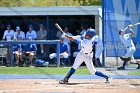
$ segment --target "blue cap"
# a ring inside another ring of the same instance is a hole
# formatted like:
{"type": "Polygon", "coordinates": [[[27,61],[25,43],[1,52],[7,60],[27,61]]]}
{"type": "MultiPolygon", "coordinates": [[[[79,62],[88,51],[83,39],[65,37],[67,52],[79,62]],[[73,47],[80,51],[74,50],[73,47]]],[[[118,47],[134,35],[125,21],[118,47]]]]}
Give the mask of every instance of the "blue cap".
{"type": "Polygon", "coordinates": [[[89,36],[91,38],[96,35],[96,33],[95,29],[87,29],[86,34],[85,35],[89,36]]]}
{"type": "Polygon", "coordinates": [[[29,27],[33,27],[34,26],[30,24],[29,27]]]}
{"type": "Polygon", "coordinates": [[[7,24],[7,27],[11,27],[10,23],[8,26],[7,24]]]}

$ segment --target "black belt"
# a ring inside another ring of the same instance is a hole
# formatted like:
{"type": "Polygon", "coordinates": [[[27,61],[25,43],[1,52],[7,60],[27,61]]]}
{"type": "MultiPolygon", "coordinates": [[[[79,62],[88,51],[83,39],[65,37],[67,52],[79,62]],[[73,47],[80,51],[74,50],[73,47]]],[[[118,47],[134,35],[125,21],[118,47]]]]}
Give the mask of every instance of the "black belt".
{"type": "Polygon", "coordinates": [[[129,46],[125,47],[128,48],[132,47],[132,45],[131,45],[129,46]]]}
{"type": "MultiPolygon", "coordinates": [[[[85,54],[89,54],[90,53],[85,53],[85,54]]],[[[91,53],[93,52],[89,52],[91,53]]]]}

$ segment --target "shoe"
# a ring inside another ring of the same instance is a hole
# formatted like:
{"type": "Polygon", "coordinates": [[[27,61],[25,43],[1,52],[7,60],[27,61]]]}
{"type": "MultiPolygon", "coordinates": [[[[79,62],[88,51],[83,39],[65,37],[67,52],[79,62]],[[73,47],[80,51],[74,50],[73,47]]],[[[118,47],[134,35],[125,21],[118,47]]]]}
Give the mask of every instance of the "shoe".
{"type": "Polygon", "coordinates": [[[124,61],[126,61],[126,62],[131,60],[131,57],[122,57],[121,55],[120,59],[124,61]]]}
{"type": "Polygon", "coordinates": [[[59,84],[68,84],[68,80],[64,79],[62,80],[61,81],[60,79],[59,84]]]}
{"type": "Polygon", "coordinates": [[[121,67],[116,68],[119,70],[124,70],[125,68],[121,66],[121,67]]]}
{"type": "Polygon", "coordinates": [[[138,69],[140,69],[140,63],[137,68],[138,69]]]}
{"type": "Polygon", "coordinates": [[[110,76],[106,78],[106,82],[104,83],[109,83],[114,79],[110,76]]]}

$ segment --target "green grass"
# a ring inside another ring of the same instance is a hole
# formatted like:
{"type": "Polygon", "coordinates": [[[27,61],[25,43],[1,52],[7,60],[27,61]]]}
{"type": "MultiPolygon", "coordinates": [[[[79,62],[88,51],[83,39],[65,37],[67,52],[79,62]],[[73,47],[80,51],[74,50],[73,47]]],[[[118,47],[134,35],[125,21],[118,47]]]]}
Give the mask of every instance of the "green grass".
{"type": "Polygon", "coordinates": [[[139,76],[140,74],[140,70],[136,70],[138,71],[132,71],[127,74],[129,75],[135,75],[139,76]]]}
{"type": "MultiPolygon", "coordinates": [[[[57,68],[51,67],[53,68],[43,67],[0,67],[0,74],[49,74],[47,75],[54,74],[66,74],[69,70],[71,68],[57,68]]],[[[83,67],[82,68],[78,68],[75,74],[90,74],[87,68],[83,67]]]]}

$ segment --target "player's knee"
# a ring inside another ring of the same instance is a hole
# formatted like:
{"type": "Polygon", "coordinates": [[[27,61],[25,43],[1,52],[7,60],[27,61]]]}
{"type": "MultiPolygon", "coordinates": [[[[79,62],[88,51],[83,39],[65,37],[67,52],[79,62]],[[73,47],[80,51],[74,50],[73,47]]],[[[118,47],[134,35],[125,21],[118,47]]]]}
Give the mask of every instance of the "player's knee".
{"type": "Polygon", "coordinates": [[[52,59],[56,57],[56,55],[57,54],[53,53],[49,55],[49,58],[52,59]]]}
{"type": "Polygon", "coordinates": [[[92,69],[94,70],[90,71],[91,74],[94,75],[95,75],[96,71],[96,69],[92,69]]]}
{"type": "Polygon", "coordinates": [[[68,58],[68,53],[64,53],[63,56],[64,58],[68,58]]]}

